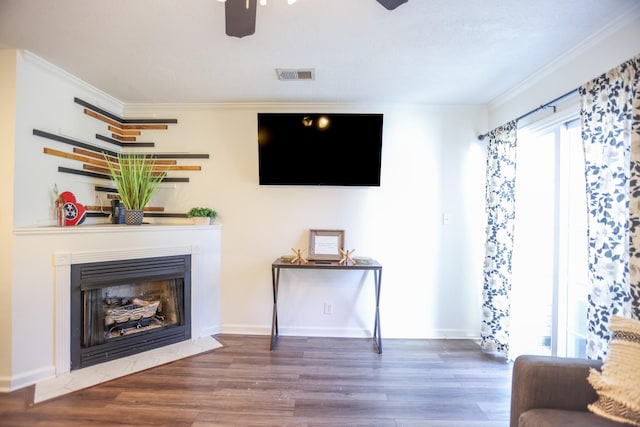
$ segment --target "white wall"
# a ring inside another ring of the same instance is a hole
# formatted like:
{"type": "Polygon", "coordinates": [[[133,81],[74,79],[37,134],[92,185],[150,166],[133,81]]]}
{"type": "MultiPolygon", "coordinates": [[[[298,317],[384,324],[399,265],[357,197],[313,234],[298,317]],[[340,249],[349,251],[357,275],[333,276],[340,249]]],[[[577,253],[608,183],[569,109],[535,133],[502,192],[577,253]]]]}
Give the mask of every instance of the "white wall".
{"type": "MultiPolygon", "coordinates": [[[[16,59],[15,50],[0,50],[0,101],[0,149],[2,153],[0,157],[0,194],[4,194],[4,199],[9,201],[13,200],[14,165],[15,113],[16,91],[15,87],[16,75],[16,59]]],[[[11,292],[12,228],[13,220],[12,209],[0,209],[0,266],[0,342],[4,343],[0,347],[0,381],[11,376],[11,346],[5,344],[10,342],[11,332],[11,292]]]]}
{"type": "MultiPolygon", "coordinates": [[[[176,117],[180,123],[152,136],[158,151],[204,152],[212,155],[210,160],[184,161],[203,165],[203,172],[189,173],[191,183],[164,186],[155,198],[170,211],[184,212],[193,205],[208,205],[220,211],[219,221],[225,228],[223,251],[222,323],[226,331],[266,333],[271,323],[270,263],[278,256],[289,252],[291,247],[306,249],[309,228],[345,228],[346,245],[359,255],[376,257],[384,264],[382,308],[384,336],[420,337],[431,336],[476,336],[478,331],[479,249],[470,247],[483,227],[477,220],[483,213],[482,203],[465,204],[471,197],[475,199],[484,191],[480,180],[467,174],[484,166],[482,155],[475,158],[473,168],[463,162],[468,151],[478,148],[474,135],[487,124],[483,107],[462,107],[306,105],[255,105],[175,106],[127,106],[126,115],[176,117]],[[257,136],[256,113],[260,111],[352,111],[385,113],[382,187],[378,188],[284,187],[262,187],[257,184],[257,136]],[[446,210],[452,217],[452,225],[442,226],[441,216],[446,210]]],[[[50,215],[50,190],[54,184],[74,192],[81,203],[93,203],[92,180],[57,173],[60,163],[76,168],[78,163],[42,154],[42,148],[58,144],[32,135],[32,128],[61,133],[100,145],[92,136],[105,130],[101,123],[84,115],[72,97],[78,96],[117,112],[118,103],[49,68],[41,61],[30,57],[21,61],[19,111],[25,111],[17,128],[16,175],[15,226],[41,225],[50,215]]],[[[287,313],[287,298],[301,298],[286,294],[289,287],[283,282],[282,328],[293,333],[330,332],[337,334],[366,333],[372,326],[370,285],[353,286],[353,277],[329,277],[330,284],[313,274],[304,274],[296,292],[312,295],[301,299],[299,313],[287,313]],[[333,302],[336,313],[330,317],[321,314],[324,301],[333,302]]]]}
{"type": "Polygon", "coordinates": [[[95,134],[100,133],[108,136],[105,124],[84,114],[83,107],[73,101],[75,96],[118,114],[122,112],[122,104],[108,95],[94,88],[34,55],[27,52],[19,52],[18,56],[15,148],[15,176],[14,223],[15,227],[43,226],[52,225],[54,220],[53,203],[53,189],[56,184],[60,192],[71,191],[76,195],[78,202],[85,204],[95,204],[95,194],[93,190],[93,184],[107,185],[107,182],[94,180],[75,175],[60,173],[56,170],[59,166],[81,169],[80,162],[43,154],[43,148],[47,147],[71,153],[72,146],[33,135],[33,128],[55,134],[81,140],[102,147],[114,150],[113,146],[95,139],[95,134]]]}
{"type": "MultiPolygon", "coordinates": [[[[501,125],[578,87],[637,55],[640,54],[640,3],[635,8],[599,32],[584,40],[577,46],[554,61],[517,87],[493,101],[489,106],[489,130],[501,125]]],[[[578,97],[574,96],[569,101],[571,108],[579,109],[578,97]]],[[[539,119],[550,114],[550,111],[535,113],[535,118],[539,119]]]]}
{"type": "MultiPolygon", "coordinates": [[[[285,105],[127,106],[128,116],[176,116],[179,121],[175,131],[191,151],[210,153],[212,157],[201,174],[193,174],[192,183],[171,195],[172,201],[186,209],[192,205],[207,205],[219,211],[224,230],[222,257],[222,326],[224,332],[265,334],[270,331],[272,306],[270,263],[279,256],[290,253],[291,248],[308,249],[308,229],[345,229],[346,248],[356,248],[355,255],[375,257],[383,264],[381,312],[383,337],[477,336],[479,332],[479,303],[483,221],[483,179],[484,157],[474,135],[487,123],[484,107],[442,107],[379,105],[299,105],[285,105]],[[267,186],[258,186],[257,112],[282,112],[380,112],[384,114],[382,184],[379,188],[267,186]],[[452,217],[451,225],[442,225],[443,211],[452,217]]],[[[365,282],[359,273],[288,271],[282,273],[280,326],[284,334],[312,335],[319,334],[361,336],[371,333],[373,326],[373,289],[371,277],[365,282]],[[333,303],[334,315],[323,315],[324,301],[333,303]]],[[[158,135],[159,145],[170,144],[171,134],[158,135]]]]}

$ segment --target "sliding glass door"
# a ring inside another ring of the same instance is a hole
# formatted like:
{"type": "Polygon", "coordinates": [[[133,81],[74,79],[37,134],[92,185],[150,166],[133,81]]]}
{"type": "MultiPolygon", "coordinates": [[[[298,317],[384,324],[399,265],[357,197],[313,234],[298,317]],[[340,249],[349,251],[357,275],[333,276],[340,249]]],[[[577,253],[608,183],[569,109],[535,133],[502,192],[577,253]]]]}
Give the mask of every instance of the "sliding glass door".
{"type": "Polygon", "coordinates": [[[567,356],[579,356],[584,354],[586,323],[587,240],[586,233],[586,199],[584,173],[584,161],[579,124],[575,121],[536,132],[520,130],[518,136],[518,150],[516,188],[516,218],[513,260],[513,275],[511,317],[511,357],[521,354],[545,354],[567,356]]]}
{"type": "Polygon", "coordinates": [[[574,357],[586,357],[585,348],[586,344],[588,276],[587,199],[585,184],[585,162],[579,121],[576,120],[560,129],[559,147],[561,155],[559,182],[560,186],[559,209],[559,268],[557,300],[558,309],[557,341],[554,353],[561,356],[574,357]]]}

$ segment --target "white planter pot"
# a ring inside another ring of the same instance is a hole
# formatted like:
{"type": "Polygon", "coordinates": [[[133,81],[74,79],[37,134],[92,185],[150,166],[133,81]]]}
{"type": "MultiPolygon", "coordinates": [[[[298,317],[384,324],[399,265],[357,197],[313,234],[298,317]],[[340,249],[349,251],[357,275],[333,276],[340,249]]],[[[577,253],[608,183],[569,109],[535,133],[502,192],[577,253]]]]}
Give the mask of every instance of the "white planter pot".
{"type": "Polygon", "coordinates": [[[211,218],[207,217],[193,217],[193,223],[196,225],[210,225],[211,221],[211,218]]]}

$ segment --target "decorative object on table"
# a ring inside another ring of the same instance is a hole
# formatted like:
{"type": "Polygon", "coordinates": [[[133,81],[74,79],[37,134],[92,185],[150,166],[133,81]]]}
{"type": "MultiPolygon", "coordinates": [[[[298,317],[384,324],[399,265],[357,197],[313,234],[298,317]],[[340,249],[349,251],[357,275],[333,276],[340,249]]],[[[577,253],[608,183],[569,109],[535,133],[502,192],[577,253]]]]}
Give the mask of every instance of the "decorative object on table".
{"type": "Polygon", "coordinates": [[[351,258],[351,254],[356,250],[354,249],[348,250],[346,251],[340,248],[340,252],[342,256],[339,262],[339,264],[349,265],[347,264],[350,262],[354,265],[357,263],[351,258]]]}
{"type": "MultiPolygon", "coordinates": [[[[86,208],[81,204],[77,202],[74,194],[68,191],[60,193],[56,200],[56,208],[57,222],[58,226],[73,226],[81,224],[86,218],[86,208]]],[[[53,191],[57,192],[57,186],[53,191]]]]}
{"type": "Polygon", "coordinates": [[[119,153],[116,162],[114,158],[104,154],[111,176],[115,183],[117,188],[120,200],[125,209],[125,223],[136,225],[141,224],[144,216],[143,209],[149,201],[166,175],[166,168],[156,165],[155,157],[142,154],[127,154],[119,153]]]}
{"type": "Polygon", "coordinates": [[[373,263],[373,262],[372,258],[368,257],[353,257],[355,264],[365,265],[369,265],[373,263]]]}
{"type": "Polygon", "coordinates": [[[121,204],[119,200],[115,199],[111,201],[111,222],[114,224],[125,224],[125,209],[121,204]]]}
{"type": "Polygon", "coordinates": [[[194,224],[203,225],[210,225],[217,216],[217,212],[212,209],[204,207],[192,207],[187,214],[188,217],[193,219],[194,224]]]}
{"type": "Polygon", "coordinates": [[[295,249],[291,249],[295,255],[292,259],[291,257],[290,263],[294,264],[295,263],[299,264],[303,263],[307,265],[308,261],[305,257],[302,256],[301,251],[300,249],[295,249]]]}
{"type": "Polygon", "coordinates": [[[344,230],[319,230],[311,229],[309,236],[309,243],[308,260],[341,261],[341,255],[340,251],[344,249],[344,230]]]}

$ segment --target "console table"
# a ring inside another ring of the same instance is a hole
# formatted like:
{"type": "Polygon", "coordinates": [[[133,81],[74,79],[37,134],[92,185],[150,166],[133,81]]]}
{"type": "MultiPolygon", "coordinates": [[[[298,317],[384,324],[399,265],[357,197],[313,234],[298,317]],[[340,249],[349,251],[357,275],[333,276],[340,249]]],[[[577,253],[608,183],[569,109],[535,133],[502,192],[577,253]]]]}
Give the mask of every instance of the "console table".
{"type": "Polygon", "coordinates": [[[274,349],[275,342],[278,336],[278,312],[277,314],[279,282],[281,269],[304,269],[331,270],[354,270],[373,271],[374,275],[375,295],[375,313],[373,339],[377,352],[382,354],[379,307],[382,267],[377,261],[370,260],[366,263],[346,264],[341,264],[336,261],[308,261],[308,263],[291,263],[291,261],[281,257],[275,260],[272,264],[273,307],[270,351],[274,349]]]}

